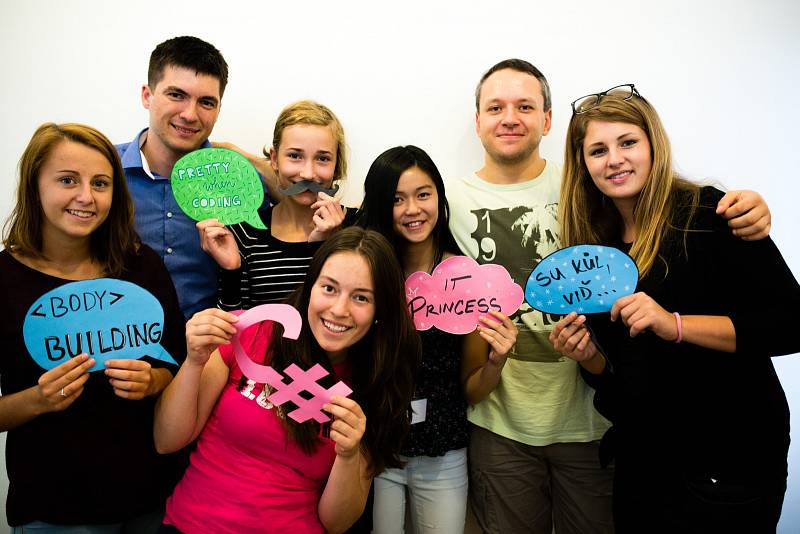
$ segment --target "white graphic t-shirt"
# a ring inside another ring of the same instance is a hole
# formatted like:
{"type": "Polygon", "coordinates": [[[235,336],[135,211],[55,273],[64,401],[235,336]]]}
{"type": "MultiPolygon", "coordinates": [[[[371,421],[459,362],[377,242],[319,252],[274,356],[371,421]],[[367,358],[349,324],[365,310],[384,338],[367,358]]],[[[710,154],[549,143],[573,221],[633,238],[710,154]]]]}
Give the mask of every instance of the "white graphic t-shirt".
{"type": "MultiPolygon", "coordinates": [[[[560,442],[585,442],[601,438],[610,424],[594,410],[592,403],[593,393],[580,376],[576,362],[557,354],[547,338],[559,317],[534,310],[524,301],[519,310],[512,318],[519,329],[518,341],[503,370],[500,383],[487,399],[469,409],[468,418],[472,423],[519,442],[540,446],[560,442]]],[[[496,263],[504,266],[517,284],[524,289],[528,276],[541,259],[560,248],[557,216],[561,174],[560,167],[547,161],[544,171],[535,179],[517,184],[501,185],[489,183],[474,175],[447,183],[447,196],[450,207],[450,227],[462,251],[480,263],[496,263]]]]}

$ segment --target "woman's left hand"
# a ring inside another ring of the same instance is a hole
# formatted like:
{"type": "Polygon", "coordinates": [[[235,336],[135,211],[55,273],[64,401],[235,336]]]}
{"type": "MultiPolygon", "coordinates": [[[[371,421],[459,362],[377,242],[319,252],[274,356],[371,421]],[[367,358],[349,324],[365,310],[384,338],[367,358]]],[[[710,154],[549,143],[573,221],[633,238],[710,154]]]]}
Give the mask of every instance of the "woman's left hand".
{"type": "Polygon", "coordinates": [[[649,296],[641,291],[624,297],[617,300],[612,307],[610,314],[612,322],[620,317],[625,325],[630,328],[630,336],[633,337],[646,330],[650,330],[664,340],[673,341],[678,338],[677,325],[674,315],[663,308],[649,296]]]}
{"type": "Polygon", "coordinates": [[[348,458],[358,454],[361,440],[366,428],[366,418],[360,406],[354,401],[348,398],[340,396],[332,396],[330,403],[324,405],[322,409],[332,415],[334,420],[330,427],[330,439],[334,441],[336,454],[341,457],[348,458]]]}
{"type": "Polygon", "coordinates": [[[480,317],[481,324],[479,324],[477,328],[479,335],[490,345],[489,361],[498,367],[505,363],[508,354],[516,343],[518,333],[518,329],[506,314],[493,310],[488,313],[493,317],[483,316],[480,317]]]}
{"type": "Polygon", "coordinates": [[[325,240],[330,234],[334,230],[340,226],[344,220],[344,213],[339,200],[320,191],[318,194],[318,200],[309,207],[315,211],[312,219],[315,227],[310,234],[308,240],[309,242],[325,240]]]}
{"type": "Polygon", "coordinates": [[[155,382],[153,379],[151,365],[145,361],[141,360],[119,359],[112,359],[105,362],[105,373],[117,396],[132,400],[139,400],[154,393],[153,389],[155,382]]]}

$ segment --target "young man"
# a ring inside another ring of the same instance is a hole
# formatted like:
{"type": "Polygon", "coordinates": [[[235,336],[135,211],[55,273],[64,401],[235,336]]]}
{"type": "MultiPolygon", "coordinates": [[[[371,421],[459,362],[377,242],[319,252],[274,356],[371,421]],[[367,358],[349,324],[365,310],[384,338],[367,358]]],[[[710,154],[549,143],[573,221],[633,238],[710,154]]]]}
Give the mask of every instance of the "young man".
{"type": "Polygon", "coordinates": [[[147,84],[143,86],[141,96],[143,105],[149,112],[149,127],[139,132],[130,143],[117,146],[135,205],[135,223],[142,240],[161,255],[175,284],[182,312],[188,320],[195,312],[216,305],[217,265],[201,248],[194,220],[185,215],[175,201],[169,179],[175,162],[184,155],[194,150],[211,146],[208,140],[219,114],[222,96],[227,83],[228,67],[222,55],[214,46],[195,37],[184,36],[170,39],[158,45],[151,54],[147,84]]]}
{"type": "MultiPolygon", "coordinates": [[[[471,408],[467,417],[473,423],[470,447],[470,498],[479,523],[485,532],[551,534],[554,525],[557,534],[613,533],[611,513],[612,471],[599,465],[599,441],[610,424],[592,408],[593,392],[581,379],[577,365],[554,351],[547,336],[559,317],[537,312],[524,302],[514,319],[519,329],[518,343],[503,365],[492,367],[495,389],[471,408]]],[[[560,248],[557,216],[561,167],[540,157],[540,139],[550,131],[552,116],[549,84],[540,71],[524,60],[512,59],[499,62],[484,75],[476,90],[476,130],[485,149],[485,165],[477,173],[447,187],[452,231],[461,249],[480,263],[503,264],[522,288],[538,260],[560,248]]],[[[719,208],[745,238],[762,238],[769,230],[769,212],[757,194],[729,193],[719,208]]]]}

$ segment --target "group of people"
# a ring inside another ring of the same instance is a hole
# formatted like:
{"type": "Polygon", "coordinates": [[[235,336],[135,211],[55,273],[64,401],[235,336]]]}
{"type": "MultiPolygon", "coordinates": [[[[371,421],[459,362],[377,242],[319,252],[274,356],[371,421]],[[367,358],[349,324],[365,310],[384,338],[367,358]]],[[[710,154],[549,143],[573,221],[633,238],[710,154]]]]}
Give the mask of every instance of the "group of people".
{"type": "Polygon", "coordinates": [[[550,89],[544,74],[523,59],[502,60],[483,75],[476,89],[476,130],[485,149],[485,165],[472,176],[446,183],[427,152],[413,145],[390,148],[376,158],[365,177],[363,203],[343,209],[333,193],[348,172],[344,129],[333,111],[314,101],[298,101],[282,110],[264,158],[242,151],[261,173],[268,199],[258,212],[266,230],[243,222],[226,227],[214,218],[196,223],[179,210],[168,179],[178,158],[209,143],[228,77],[227,63],[215,47],[195,37],[176,37],[155,48],[141,97],[151,121],[131,142],[116,147],[87,125],[46,123],[36,131],[21,159],[17,202],[7,224],[0,258],[9,320],[3,328],[14,349],[0,359],[0,430],[7,430],[8,520],[14,532],[269,532],[291,528],[298,532],[463,532],[468,500],[484,532],[586,533],[631,532],[774,532],[786,487],[789,408],[769,357],[800,351],[790,335],[760,335],[756,314],[787,328],[800,288],[769,237],[769,211],[759,195],[697,186],[675,174],[666,134],[654,109],[631,83],[574,101],[563,170],[538,152],[552,121],[550,89]],[[403,280],[415,271],[431,272],[443,259],[460,254],[504,266],[522,287],[537,262],[563,245],[598,242],[625,250],[640,267],[638,292],[618,300],[609,314],[552,316],[523,305],[512,317],[490,311],[471,335],[457,335],[437,330],[416,331],[407,310],[403,280]],[[81,353],[45,373],[29,356],[21,332],[27,310],[39,296],[65,283],[101,277],[129,280],[156,295],[165,310],[164,345],[180,366],[152,358],[108,360],[104,372],[90,372],[95,359],[81,353]],[[323,407],[331,423],[297,422],[268,400],[273,389],[244,375],[232,345],[240,310],[278,301],[293,305],[303,318],[298,340],[288,340],[278,323],[260,322],[237,335],[241,347],[253,361],[276,368],[323,366],[330,374],[321,384],[343,380],[354,391],[349,397],[335,396],[323,407]],[[734,279],[752,272],[753,289],[737,287],[734,279]]]}

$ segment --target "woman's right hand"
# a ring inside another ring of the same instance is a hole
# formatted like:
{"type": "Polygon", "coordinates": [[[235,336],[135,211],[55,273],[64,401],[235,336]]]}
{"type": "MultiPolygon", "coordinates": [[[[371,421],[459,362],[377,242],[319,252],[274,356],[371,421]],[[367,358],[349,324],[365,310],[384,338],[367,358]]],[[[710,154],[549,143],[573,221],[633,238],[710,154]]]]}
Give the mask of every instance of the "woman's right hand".
{"type": "Polygon", "coordinates": [[[229,270],[238,269],[241,265],[241,259],[238,248],[232,233],[220,222],[217,219],[211,218],[198,222],[196,225],[199,235],[201,248],[215,260],[222,269],[229,270]]]}
{"type": "Polygon", "coordinates": [[[571,312],[559,321],[549,335],[549,339],[557,352],[578,362],[585,362],[595,357],[598,351],[585,324],[586,316],[571,312]]]}
{"type": "Polygon", "coordinates": [[[95,360],[84,353],[72,358],[41,375],[37,384],[34,388],[40,413],[56,412],[65,410],[82,394],[85,382],[89,379],[89,369],[95,364],[95,360]]]}
{"type": "Polygon", "coordinates": [[[237,331],[233,324],[238,321],[238,317],[231,313],[215,308],[210,308],[197,313],[188,321],[186,326],[187,356],[186,361],[200,366],[204,366],[212,353],[219,345],[228,344],[237,331]]]}

